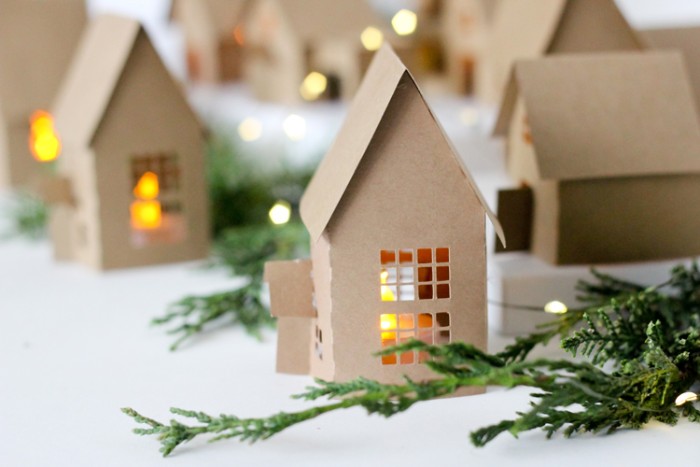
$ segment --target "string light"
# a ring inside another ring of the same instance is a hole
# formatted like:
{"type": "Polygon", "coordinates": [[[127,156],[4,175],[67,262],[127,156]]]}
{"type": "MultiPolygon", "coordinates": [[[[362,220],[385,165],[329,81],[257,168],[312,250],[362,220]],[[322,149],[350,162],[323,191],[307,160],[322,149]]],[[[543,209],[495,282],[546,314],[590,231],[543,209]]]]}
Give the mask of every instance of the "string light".
{"type": "Polygon", "coordinates": [[[288,138],[292,141],[300,141],[305,137],[306,133],[306,122],[304,118],[300,116],[295,114],[291,114],[284,120],[283,127],[284,131],[288,138]]]}
{"type": "Polygon", "coordinates": [[[551,314],[564,314],[568,312],[568,307],[564,303],[560,301],[555,300],[547,303],[544,307],[544,311],[551,314]]]}
{"type": "Polygon", "coordinates": [[[258,140],[262,135],[262,125],[260,121],[252,117],[248,117],[241,122],[238,127],[238,132],[241,139],[246,142],[252,142],[258,140]]]}
{"type": "Polygon", "coordinates": [[[413,11],[405,9],[401,9],[392,17],[391,23],[394,30],[398,35],[403,36],[409,35],[415,32],[417,25],[417,15],[413,11]]]}
{"type": "Polygon", "coordinates": [[[376,51],[382,46],[384,38],[383,39],[383,34],[377,27],[370,26],[365,28],[361,34],[361,42],[364,48],[369,51],[376,51]]]}
{"type": "Polygon", "coordinates": [[[300,93],[303,98],[310,101],[318,99],[323,94],[327,88],[328,82],[326,76],[321,73],[316,71],[312,71],[304,79],[300,88],[300,93]]]}
{"type": "Polygon", "coordinates": [[[698,400],[698,396],[696,393],[692,392],[684,392],[677,397],[675,401],[676,406],[681,406],[687,403],[688,402],[693,402],[698,400]]]}
{"type": "Polygon", "coordinates": [[[291,215],[291,205],[287,202],[283,200],[278,200],[269,211],[269,217],[272,223],[276,225],[281,225],[286,224],[290,221],[291,215]]]}

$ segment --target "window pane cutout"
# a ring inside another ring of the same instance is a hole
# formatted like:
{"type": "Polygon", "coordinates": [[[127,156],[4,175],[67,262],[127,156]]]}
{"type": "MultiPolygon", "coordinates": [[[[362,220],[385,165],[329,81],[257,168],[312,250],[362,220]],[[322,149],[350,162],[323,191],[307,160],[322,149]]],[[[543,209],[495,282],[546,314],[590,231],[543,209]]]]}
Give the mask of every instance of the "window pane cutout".
{"type": "MultiPolygon", "coordinates": [[[[412,339],[417,339],[430,345],[435,344],[445,344],[451,342],[451,321],[450,314],[446,312],[424,313],[380,314],[381,349],[407,342],[412,339]]],[[[384,355],[381,359],[382,365],[406,365],[428,361],[431,357],[425,352],[410,351],[399,354],[384,355]]]]}
{"type": "Polygon", "coordinates": [[[450,268],[449,264],[450,254],[449,248],[416,248],[418,249],[380,250],[380,293],[381,301],[393,302],[400,301],[433,300],[449,299],[451,295],[450,284],[450,268]]]}

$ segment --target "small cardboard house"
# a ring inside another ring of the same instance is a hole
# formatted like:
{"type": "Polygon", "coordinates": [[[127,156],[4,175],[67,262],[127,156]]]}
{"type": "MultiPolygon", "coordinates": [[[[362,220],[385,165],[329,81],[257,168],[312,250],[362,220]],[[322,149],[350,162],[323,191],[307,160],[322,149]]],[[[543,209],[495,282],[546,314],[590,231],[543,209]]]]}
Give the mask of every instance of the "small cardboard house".
{"type": "Polygon", "coordinates": [[[376,358],[372,352],[412,339],[438,344],[462,340],[486,348],[486,303],[485,212],[500,232],[499,224],[489,210],[469,174],[454,151],[409,72],[387,45],[376,54],[337,138],[315,174],[301,201],[301,216],[311,236],[311,260],[267,263],[265,273],[270,289],[272,315],[279,317],[278,372],[309,374],[328,380],[345,380],[361,376],[387,382],[400,382],[403,374],[418,380],[430,377],[432,373],[421,364],[428,356],[412,352],[376,358]]]}
{"type": "Polygon", "coordinates": [[[50,122],[50,117],[47,113],[78,43],[86,21],[85,0],[0,0],[0,187],[15,187],[28,185],[42,172],[41,163],[53,160],[60,150],[58,142],[44,133],[50,133],[50,123],[42,127],[42,123],[50,122]],[[32,132],[32,126],[49,130],[40,134],[38,139],[49,144],[36,145],[36,131],[32,132]]]}
{"type": "Polygon", "coordinates": [[[644,47],[644,43],[626,20],[616,5],[614,0],[541,0],[533,1],[511,0],[500,0],[495,10],[493,24],[488,41],[487,57],[489,61],[486,74],[478,76],[486,81],[476,85],[481,97],[489,101],[498,101],[508,80],[514,62],[519,59],[530,59],[550,54],[640,50],[644,47]]]}
{"type": "Polygon", "coordinates": [[[302,100],[351,98],[355,93],[373,54],[363,47],[360,37],[367,27],[381,28],[381,21],[365,0],[348,1],[344,0],[258,0],[251,7],[245,21],[246,51],[245,74],[255,96],[260,99],[285,103],[296,103],[302,100]]]}
{"type": "Polygon", "coordinates": [[[530,249],[534,255],[552,264],[616,263],[682,257],[700,254],[700,203],[695,202],[700,196],[700,128],[691,88],[686,76],[682,56],[676,52],[645,52],[562,56],[517,62],[500,111],[495,132],[507,139],[507,163],[509,174],[524,188],[499,195],[499,215],[503,218],[510,251],[530,249]]]}
{"type": "Polygon", "coordinates": [[[244,55],[245,34],[243,28],[244,15],[251,0],[173,0],[171,16],[181,27],[185,37],[188,78],[193,81],[214,83],[241,80],[244,55]]]}
{"type": "Polygon", "coordinates": [[[64,145],[64,152],[58,163],[60,182],[55,183],[51,201],[58,203],[52,208],[50,231],[57,259],[77,260],[97,269],[110,269],[200,259],[208,254],[209,228],[208,224],[203,131],[180,89],[168,72],[139,23],[133,20],[114,16],[100,16],[90,23],[60,91],[54,108],[56,127],[64,145]]]}
{"type": "Polygon", "coordinates": [[[672,49],[681,51],[683,53],[691,84],[694,90],[696,103],[696,107],[700,110],[700,50],[697,45],[700,44],[700,27],[696,26],[688,26],[684,27],[651,29],[641,31],[642,35],[652,49],[672,49]]]}

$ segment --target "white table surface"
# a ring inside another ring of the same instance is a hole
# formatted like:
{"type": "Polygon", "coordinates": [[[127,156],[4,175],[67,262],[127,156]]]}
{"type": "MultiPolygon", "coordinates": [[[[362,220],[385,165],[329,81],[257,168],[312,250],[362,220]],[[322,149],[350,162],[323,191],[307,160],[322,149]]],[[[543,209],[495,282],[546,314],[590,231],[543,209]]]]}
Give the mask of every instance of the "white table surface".
{"type": "MultiPolygon", "coordinates": [[[[683,422],[673,429],[656,423],[642,431],[621,433],[612,437],[583,436],[572,440],[557,438],[548,442],[540,431],[526,434],[517,440],[506,434],[485,448],[476,449],[468,440],[469,431],[498,421],[526,408],[528,390],[490,390],[486,395],[426,402],[390,420],[365,415],[361,408],[328,415],[299,425],[267,441],[251,446],[234,441],[207,445],[198,439],[177,450],[168,460],[161,459],[155,439],[138,437],[130,433],[135,424],[118,410],[127,405],[161,421],[169,419],[169,406],[246,416],[260,416],[308,406],[288,398],[312,382],[309,378],[274,374],[275,344],[273,331],[260,343],[236,329],[221,330],[197,339],[174,354],[166,350],[172,338],[147,325],[150,318],[161,313],[167,303],[191,293],[205,293],[235,286],[235,280],[225,277],[223,271],[206,271],[189,264],[98,274],[77,265],[53,264],[48,243],[16,240],[0,243],[0,466],[166,466],[283,465],[288,466],[427,465],[524,466],[563,465],[572,466],[611,465],[694,465],[700,427],[683,422]]],[[[491,350],[502,347],[504,340],[494,337],[491,350]]]]}

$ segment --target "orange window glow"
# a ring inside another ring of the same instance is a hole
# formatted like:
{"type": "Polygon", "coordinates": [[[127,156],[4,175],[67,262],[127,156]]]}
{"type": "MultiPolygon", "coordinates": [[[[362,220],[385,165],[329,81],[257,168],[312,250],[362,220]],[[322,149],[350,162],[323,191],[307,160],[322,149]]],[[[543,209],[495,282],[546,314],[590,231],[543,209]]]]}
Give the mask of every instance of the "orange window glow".
{"type": "Polygon", "coordinates": [[[133,191],[134,196],[142,200],[154,200],[159,194],[160,190],[158,176],[153,172],[144,172],[133,191]]]}
{"type": "Polygon", "coordinates": [[[39,110],[33,113],[30,119],[30,126],[29,145],[31,153],[36,160],[42,162],[49,162],[54,160],[60,155],[61,149],[61,143],[57,133],[55,130],[53,117],[46,111],[39,110]]]}
{"type": "Polygon", "coordinates": [[[131,214],[131,222],[133,228],[143,230],[150,230],[159,228],[162,223],[162,208],[160,202],[156,201],[133,201],[130,208],[131,214]]]}

